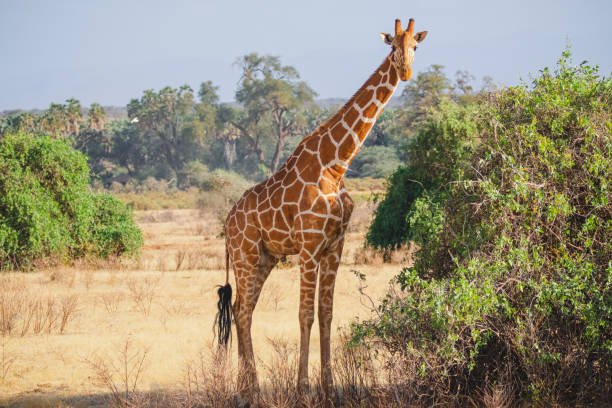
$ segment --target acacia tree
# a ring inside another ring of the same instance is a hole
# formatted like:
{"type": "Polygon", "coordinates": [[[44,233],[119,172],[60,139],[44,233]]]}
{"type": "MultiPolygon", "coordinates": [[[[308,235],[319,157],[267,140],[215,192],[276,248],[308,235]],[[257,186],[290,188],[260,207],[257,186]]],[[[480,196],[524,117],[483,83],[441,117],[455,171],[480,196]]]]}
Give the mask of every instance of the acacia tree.
{"type": "Polygon", "coordinates": [[[259,143],[258,136],[253,133],[253,129],[265,118],[271,122],[276,141],[274,152],[270,161],[270,169],[273,173],[278,169],[283,150],[288,138],[303,133],[306,122],[301,112],[306,105],[312,103],[313,99],[316,94],[304,81],[299,81],[300,77],[295,67],[282,65],[279,58],[275,56],[260,56],[254,52],[238,59],[237,64],[242,70],[242,75],[236,95],[236,100],[244,106],[244,115],[241,121],[234,121],[235,125],[249,142],[261,161],[265,161],[259,143]]]}
{"type": "Polygon", "coordinates": [[[194,149],[195,145],[203,141],[204,129],[199,123],[195,123],[193,90],[188,85],[184,85],[179,88],[166,87],[157,92],[153,90],[146,90],[140,99],[132,99],[127,107],[129,119],[136,124],[140,129],[146,131],[150,143],[176,175],[178,183],[181,184],[181,171],[183,164],[196,154],[198,149],[194,149]]]}
{"type": "Polygon", "coordinates": [[[426,71],[420,72],[407,84],[402,93],[402,98],[404,98],[404,126],[410,130],[425,117],[428,109],[437,106],[444,97],[448,97],[451,90],[451,82],[444,73],[442,65],[434,64],[429,67],[426,71]]]}
{"type": "Polygon", "coordinates": [[[218,86],[213,85],[212,81],[206,81],[201,84],[198,94],[201,102],[196,106],[196,110],[199,120],[206,128],[206,132],[213,141],[220,141],[223,145],[223,157],[225,166],[227,170],[232,170],[237,157],[237,151],[236,149],[237,141],[241,134],[237,127],[231,122],[236,119],[236,110],[230,106],[219,103],[218,90],[218,86]]]}

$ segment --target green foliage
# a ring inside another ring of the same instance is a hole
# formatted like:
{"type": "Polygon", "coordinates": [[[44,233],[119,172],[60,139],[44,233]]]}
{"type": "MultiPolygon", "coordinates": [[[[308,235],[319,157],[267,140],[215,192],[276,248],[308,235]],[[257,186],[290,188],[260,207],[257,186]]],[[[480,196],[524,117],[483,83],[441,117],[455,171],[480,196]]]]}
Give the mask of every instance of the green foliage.
{"type": "Polygon", "coordinates": [[[397,151],[393,146],[385,146],[375,145],[373,146],[364,146],[360,151],[351,164],[349,172],[352,175],[362,177],[383,178],[388,176],[396,170],[400,166],[401,162],[398,156],[397,151]]]}
{"type": "Polygon", "coordinates": [[[92,218],[91,233],[92,231],[92,242],[95,247],[95,254],[101,257],[105,258],[112,255],[117,256],[124,254],[135,254],[139,250],[143,243],[141,231],[134,222],[132,211],[128,207],[112,196],[105,194],[97,194],[93,196],[93,201],[95,212],[92,218]]]}
{"type": "Polygon", "coordinates": [[[0,149],[0,268],[27,267],[33,260],[50,257],[63,261],[93,253],[104,258],[110,254],[133,253],[141,246],[141,234],[132,221],[130,211],[110,197],[93,195],[88,191],[89,173],[86,158],[83,154],[72,149],[65,140],[55,140],[49,137],[38,137],[25,133],[7,135],[1,142],[0,149]]]}
{"type": "MultiPolygon", "coordinates": [[[[443,395],[460,394],[470,397],[484,391],[483,384],[500,384],[511,388],[513,399],[527,398],[533,402],[602,403],[612,391],[612,205],[610,192],[612,177],[612,80],[599,75],[597,69],[586,64],[571,66],[567,50],[553,73],[545,68],[531,85],[506,88],[479,104],[477,118],[479,145],[468,160],[458,160],[447,175],[443,195],[422,195],[412,202],[408,220],[409,230],[404,236],[420,243],[413,267],[404,269],[397,279],[403,292],[386,298],[379,310],[380,318],[354,325],[354,341],[371,339],[406,357],[423,370],[423,395],[438,401],[443,395]],[[433,386],[431,366],[444,374],[445,381],[433,386]]],[[[444,158],[434,153],[421,163],[431,170],[444,158]]]]}
{"type": "MultiPolygon", "coordinates": [[[[476,141],[477,127],[475,122],[476,110],[475,106],[461,106],[446,98],[440,102],[439,106],[428,111],[414,138],[410,141],[407,151],[408,165],[400,167],[389,177],[387,191],[376,210],[374,219],[367,234],[368,244],[381,248],[393,248],[401,245],[411,238],[411,220],[415,201],[426,192],[430,196],[444,195],[449,181],[457,179],[460,175],[463,163],[470,158],[476,141]]],[[[421,243],[420,233],[416,233],[413,238],[421,243]]],[[[433,201],[440,201],[438,197],[433,201]]]]}
{"type": "Polygon", "coordinates": [[[253,150],[259,155],[259,159],[263,162],[263,152],[259,144],[259,136],[254,135],[263,127],[268,127],[263,135],[274,135],[274,148],[269,167],[272,172],[278,170],[287,138],[299,135],[305,136],[304,127],[308,119],[304,114],[303,109],[306,105],[311,104],[316,93],[306,82],[299,80],[299,73],[294,67],[282,65],[279,58],[275,56],[260,56],[254,52],[239,58],[236,63],[242,68],[242,76],[236,94],[236,100],[244,106],[244,114],[240,123],[234,123],[251,145],[253,150]]]}

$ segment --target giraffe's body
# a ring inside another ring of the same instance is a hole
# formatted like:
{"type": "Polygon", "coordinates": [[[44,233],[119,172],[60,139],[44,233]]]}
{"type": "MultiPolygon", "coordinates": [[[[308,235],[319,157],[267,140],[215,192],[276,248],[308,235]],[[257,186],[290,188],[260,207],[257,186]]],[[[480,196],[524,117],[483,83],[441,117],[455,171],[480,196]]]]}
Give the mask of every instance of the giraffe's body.
{"type": "MultiPolygon", "coordinates": [[[[267,180],[246,191],[229,213],[225,227],[227,256],[236,276],[237,292],[233,310],[237,329],[239,353],[242,365],[242,381],[249,394],[257,388],[253,351],[250,330],[253,311],[266,278],[279,259],[286,255],[299,255],[300,271],[300,295],[299,318],[301,336],[298,378],[298,387],[302,392],[308,385],[308,352],[311,327],[314,321],[314,304],[317,275],[319,282],[319,305],[318,310],[321,348],[322,386],[328,394],[332,384],[330,364],[330,332],[335,278],[343,248],[345,231],[353,208],[353,202],[344,188],[343,177],[370,130],[398,85],[400,78],[406,80],[410,73],[397,64],[399,59],[409,67],[414,56],[412,48],[398,55],[395,49],[349,101],[325,123],[302,141],[284,165],[267,180]]],[[[415,45],[426,36],[420,32],[412,39],[412,19],[408,31],[402,32],[396,20],[396,40],[415,45]],[[410,34],[404,40],[403,33],[410,34]]]]}

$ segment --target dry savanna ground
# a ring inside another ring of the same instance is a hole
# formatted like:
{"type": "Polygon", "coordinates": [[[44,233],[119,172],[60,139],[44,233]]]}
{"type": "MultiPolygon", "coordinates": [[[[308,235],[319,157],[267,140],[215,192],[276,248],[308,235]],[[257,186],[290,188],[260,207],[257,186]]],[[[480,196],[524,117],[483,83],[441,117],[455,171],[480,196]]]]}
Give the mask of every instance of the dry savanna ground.
{"type": "MultiPolygon", "coordinates": [[[[126,393],[180,390],[187,396],[199,377],[207,374],[207,364],[215,358],[212,327],[216,311],[216,285],[224,283],[224,246],[218,212],[186,209],[136,211],[136,218],[144,233],[145,244],[140,259],[116,262],[84,262],[68,267],[57,267],[26,273],[2,273],[0,283],[0,406],[77,406],[108,405],[126,393]]],[[[337,279],[334,314],[334,345],[340,344],[341,332],[352,320],[369,317],[373,300],[382,297],[406,256],[406,251],[395,253],[392,262],[383,264],[380,256],[363,248],[364,234],[371,217],[371,203],[358,199],[337,279]],[[365,284],[358,279],[355,270],[366,276],[365,284]],[[360,294],[360,287],[368,296],[360,294]]],[[[264,385],[279,359],[294,358],[299,337],[298,314],[299,274],[294,258],[274,269],[265,285],[255,312],[252,330],[260,380],[264,385]]],[[[315,383],[319,352],[318,325],[314,323],[311,341],[311,383],[315,383]]],[[[235,362],[237,341],[233,341],[230,360],[235,362]]],[[[224,374],[235,372],[235,368],[224,370],[224,374]]]]}

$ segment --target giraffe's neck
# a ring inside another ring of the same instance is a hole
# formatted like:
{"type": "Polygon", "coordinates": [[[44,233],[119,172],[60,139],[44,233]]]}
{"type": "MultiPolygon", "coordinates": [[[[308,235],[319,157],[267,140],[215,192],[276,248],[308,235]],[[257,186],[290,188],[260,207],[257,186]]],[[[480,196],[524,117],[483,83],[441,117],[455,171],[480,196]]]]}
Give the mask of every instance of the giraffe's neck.
{"type": "Polygon", "coordinates": [[[319,157],[323,170],[327,172],[326,176],[335,179],[339,182],[343,177],[352,161],[358,152],[365,139],[397,87],[399,80],[397,72],[391,61],[390,54],[348,102],[320,128],[319,157]]]}

